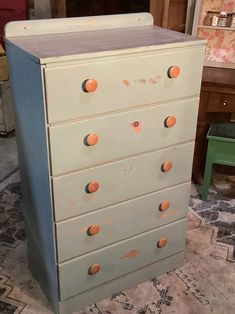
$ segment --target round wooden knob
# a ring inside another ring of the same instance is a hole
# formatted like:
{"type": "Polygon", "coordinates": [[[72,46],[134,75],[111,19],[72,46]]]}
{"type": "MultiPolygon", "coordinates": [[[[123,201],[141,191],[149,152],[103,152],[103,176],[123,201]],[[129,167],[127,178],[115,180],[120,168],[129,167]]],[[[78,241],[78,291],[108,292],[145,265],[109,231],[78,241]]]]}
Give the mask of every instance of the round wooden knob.
{"type": "Polygon", "coordinates": [[[99,188],[99,183],[95,181],[91,181],[93,182],[88,183],[86,187],[86,192],[88,193],[92,193],[96,192],[99,188]]]}
{"type": "Polygon", "coordinates": [[[163,172],[167,172],[171,170],[173,165],[171,161],[165,161],[162,165],[162,170],[163,172]]]}
{"type": "Polygon", "coordinates": [[[98,85],[97,81],[94,79],[88,79],[84,81],[82,85],[83,90],[88,93],[94,92],[97,89],[98,85]]]}
{"type": "Polygon", "coordinates": [[[180,74],[180,67],[176,65],[172,66],[168,69],[168,77],[171,78],[175,78],[179,76],[180,74]]]}
{"type": "Polygon", "coordinates": [[[88,134],[84,139],[84,141],[85,145],[89,146],[93,146],[93,145],[97,144],[97,143],[99,140],[99,136],[97,134],[93,133],[92,134],[88,134]]]}
{"type": "Polygon", "coordinates": [[[158,241],[157,246],[160,248],[165,247],[168,241],[166,240],[168,239],[162,238],[158,241]]]}
{"type": "Polygon", "coordinates": [[[176,123],[176,118],[174,116],[170,116],[166,118],[165,121],[165,125],[168,129],[169,128],[173,127],[176,123]]]}
{"type": "Polygon", "coordinates": [[[93,265],[89,267],[88,272],[89,275],[93,275],[99,272],[101,268],[102,267],[98,264],[93,264],[93,265]]]}
{"type": "Polygon", "coordinates": [[[170,206],[170,205],[169,201],[165,200],[164,201],[163,200],[159,206],[159,209],[160,211],[164,211],[168,209],[170,206]]]}
{"type": "Polygon", "coordinates": [[[93,225],[92,225],[87,229],[87,233],[89,236],[93,236],[99,233],[100,231],[100,226],[95,224],[93,225]]]}

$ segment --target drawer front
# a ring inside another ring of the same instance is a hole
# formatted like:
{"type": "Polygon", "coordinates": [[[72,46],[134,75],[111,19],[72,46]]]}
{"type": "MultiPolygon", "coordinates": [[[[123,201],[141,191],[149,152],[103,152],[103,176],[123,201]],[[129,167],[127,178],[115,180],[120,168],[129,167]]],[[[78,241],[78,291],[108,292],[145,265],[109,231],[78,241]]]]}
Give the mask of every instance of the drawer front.
{"type": "Polygon", "coordinates": [[[235,112],[235,95],[229,94],[211,93],[209,94],[208,107],[207,111],[210,112],[227,112],[232,113],[230,112],[235,112]]]}
{"type": "Polygon", "coordinates": [[[119,241],[160,226],[185,217],[188,210],[188,204],[190,183],[185,184],[158,192],[103,209],[99,211],[64,221],[56,224],[58,260],[62,262],[66,260],[86,253],[110,244],[119,241]]]}
{"type": "Polygon", "coordinates": [[[194,139],[195,137],[198,106],[198,99],[191,99],[152,107],[93,119],[52,127],[49,130],[50,138],[52,175],[65,173],[70,171],[92,166],[105,162],[169,146],[174,144],[186,142],[194,139]],[[86,143],[88,136],[98,136],[97,141],[93,146],[86,143]]]}
{"type": "Polygon", "coordinates": [[[62,300],[118,277],[175,254],[184,250],[185,242],[186,220],[184,219],[179,221],[126,240],[114,245],[109,246],[86,255],[63,263],[58,265],[60,286],[60,295],[62,300]],[[89,268],[96,265],[96,269],[93,268],[93,274],[89,274],[89,268]],[[167,241],[163,247],[158,246],[163,243],[163,240],[167,241]]]}
{"type": "Polygon", "coordinates": [[[48,121],[50,123],[118,110],[144,104],[153,103],[182,97],[186,97],[199,94],[200,88],[200,83],[204,51],[204,47],[195,47],[190,49],[184,48],[167,51],[166,49],[151,55],[131,55],[128,57],[121,57],[118,59],[83,63],[45,69],[46,99],[47,103],[48,121]],[[168,78],[168,69],[175,65],[180,67],[180,75],[176,78],[168,78]],[[84,92],[83,88],[85,80],[92,80],[97,83],[97,90],[94,83],[89,90],[95,90],[91,92],[84,92]]]}
{"type": "Polygon", "coordinates": [[[194,142],[150,153],[105,165],[54,178],[52,179],[53,187],[55,214],[55,219],[58,221],[110,205],[165,188],[184,182],[189,181],[191,177],[191,170],[194,142]],[[87,188],[90,182],[95,182],[99,187],[96,192],[88,193],[87,188]],[[167,172],[162,171],[162,165],[169,161],[172,163],[172,168],[167,172]]]}

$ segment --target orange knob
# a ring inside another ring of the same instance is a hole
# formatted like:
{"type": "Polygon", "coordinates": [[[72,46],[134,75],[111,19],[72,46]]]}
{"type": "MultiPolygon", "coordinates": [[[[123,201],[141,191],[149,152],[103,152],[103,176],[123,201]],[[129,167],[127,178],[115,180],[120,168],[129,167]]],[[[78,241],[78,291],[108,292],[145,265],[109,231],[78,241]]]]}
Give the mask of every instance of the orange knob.
{"type": "Polygon", "coordinates": [[[87,233],[89,236],[93,236],[99,233],[100,231],[100,226],[98,225],[92,225],[88,228],[87,233]]]}
{"type": "Polygon", "coordinates": [[[97,81],[94,79],[88,79],[84,81],[82,85],[83,90],[88,93],[94,92],[97,89],[98,85],[97,81]]]}
{"type": "Polygon", "coordinates": [[[161,211],[164,211],[168,209],[170,206],[170,205],[169,201],[165,200],[163,201],[162,201],[159,207],[160,212],[161,211]]]}
{"type": "Polygon", "coordinates": [[[96,192],[99,188],[99,183],[95,181],[93,181],[89,183],[86,185],[86,192],[88,193],[92,193],[96,192]]]}
{"type": "Polygon", "coordinates": [[[168,128],[173,127],[176,123],[176,118],[174,116],[170,116],[166,118],[164,124],[165,122],[165,126],[168,128]]]}
{"type": "Polygon", "coordinates": [[[171,78],[175,78],[179,76],[180,74],[180,67],[175,65],[173,66],[171,66],[168,70],[168,77],[171,78]]]}
{"type": "Polygon", "coordinates": [[[93,275],[99,272],[101,268],[102,267],[98,264],[93,264],[90,268],[89,266],[88,273],[89,275],[93,275]]]}
{"type": "Polygon", "coordinates": [[[171,161],[165,161],[162,165],[162,170],[163,172],[167,172],[171,170],[173,165],[171,161]]]}
{"type": "Polygon", "coordinates": [[[84,141],[85,145],[89,146],[93,146],[93,145],[97,144],[97,143],[99,140],[99,136],[97,134],[93,133],[92,134],[88,134],[84,139],[84,141]]]}
{"type": "Polygon", "coordinates": [[[165,247],[168,241],[166,240],[168,239],[162,238],[158,241],[157,246],[160,248],[165,247]]]}

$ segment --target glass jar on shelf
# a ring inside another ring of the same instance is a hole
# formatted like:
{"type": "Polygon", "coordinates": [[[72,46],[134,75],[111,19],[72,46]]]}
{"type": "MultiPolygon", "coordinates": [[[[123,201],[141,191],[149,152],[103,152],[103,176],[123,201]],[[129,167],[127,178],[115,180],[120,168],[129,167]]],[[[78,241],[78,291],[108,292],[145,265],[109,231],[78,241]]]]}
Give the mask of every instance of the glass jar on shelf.
{"type": "Polygon", "coordinates": [[[229,27],[231,27],[235,28],[235,12],[234,12],[232,13],[231,14],[231,18],[229,27]]]}
{"type": "Polygon", "coordinates": [[[218,19],[218,21],[217,26],[220,27],[226,27],[227,25],[227,23],[228,17],[226,12],[222,11],[219,16],[218,19]]]}
{"type": "Polygon", "coordinates": [[[203,21],[203,25],[208,26],[212,25],[211,24],[212,15],[212,11],[207,11],[203,21]]]}
{"type": "Polygon", "coordinates": [[[211,26],[218,26],[218,24],[219,12],[215,11],[212,11],[211,26]]]}

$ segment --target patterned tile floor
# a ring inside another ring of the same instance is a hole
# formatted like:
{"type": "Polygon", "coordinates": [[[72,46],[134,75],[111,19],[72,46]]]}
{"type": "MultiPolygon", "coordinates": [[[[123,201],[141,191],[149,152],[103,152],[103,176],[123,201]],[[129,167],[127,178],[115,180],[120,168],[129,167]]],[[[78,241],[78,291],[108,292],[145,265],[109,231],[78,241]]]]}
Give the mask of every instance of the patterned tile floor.
{"type": "Polygon", "coordinates": [[[191,195],[190,202],[190,206],[197,214],[197,215],[203,219],[205,223],[214,226],[218,227],[218,231],[216,234],[216,241],[226,244],[231,245],[230,250],[229,258],[233,261],[235,261],[235,176],[226,176],[217,174],[214,178],[212,187],[210,188],[207,201],[201,201],[198,193],[195,189],[191,195]]]}
{"type": "MultiPolygon", "coordinates": [[[[168,314],[172,313],[179,314],[206,314],[210,313],[221,314],[233,314],[235,306],[235,267],[234,258],[235,236],[235,178],[217,176],[209,195],[208,202],[201,201],[195,187],[193,185],[190,203],[191,209],[188,218],[188,228],[185,261],[181,268],[148,281],[130,289],[119,293],[88,307],[83,311],[76,312],[79,314],[122,314],[133,313],[144,314],[157,313],[168,314]]],[[[20,209],[22,202],[20,188],[20,180],[18,171],[14,171],[0,182],[0,313],[8,314],[19,313],[27,314],[38,313],[48,314],[53,312],[37,283],[27,268],[26,236],[24,228],[24,220],[20,209]]]]}

